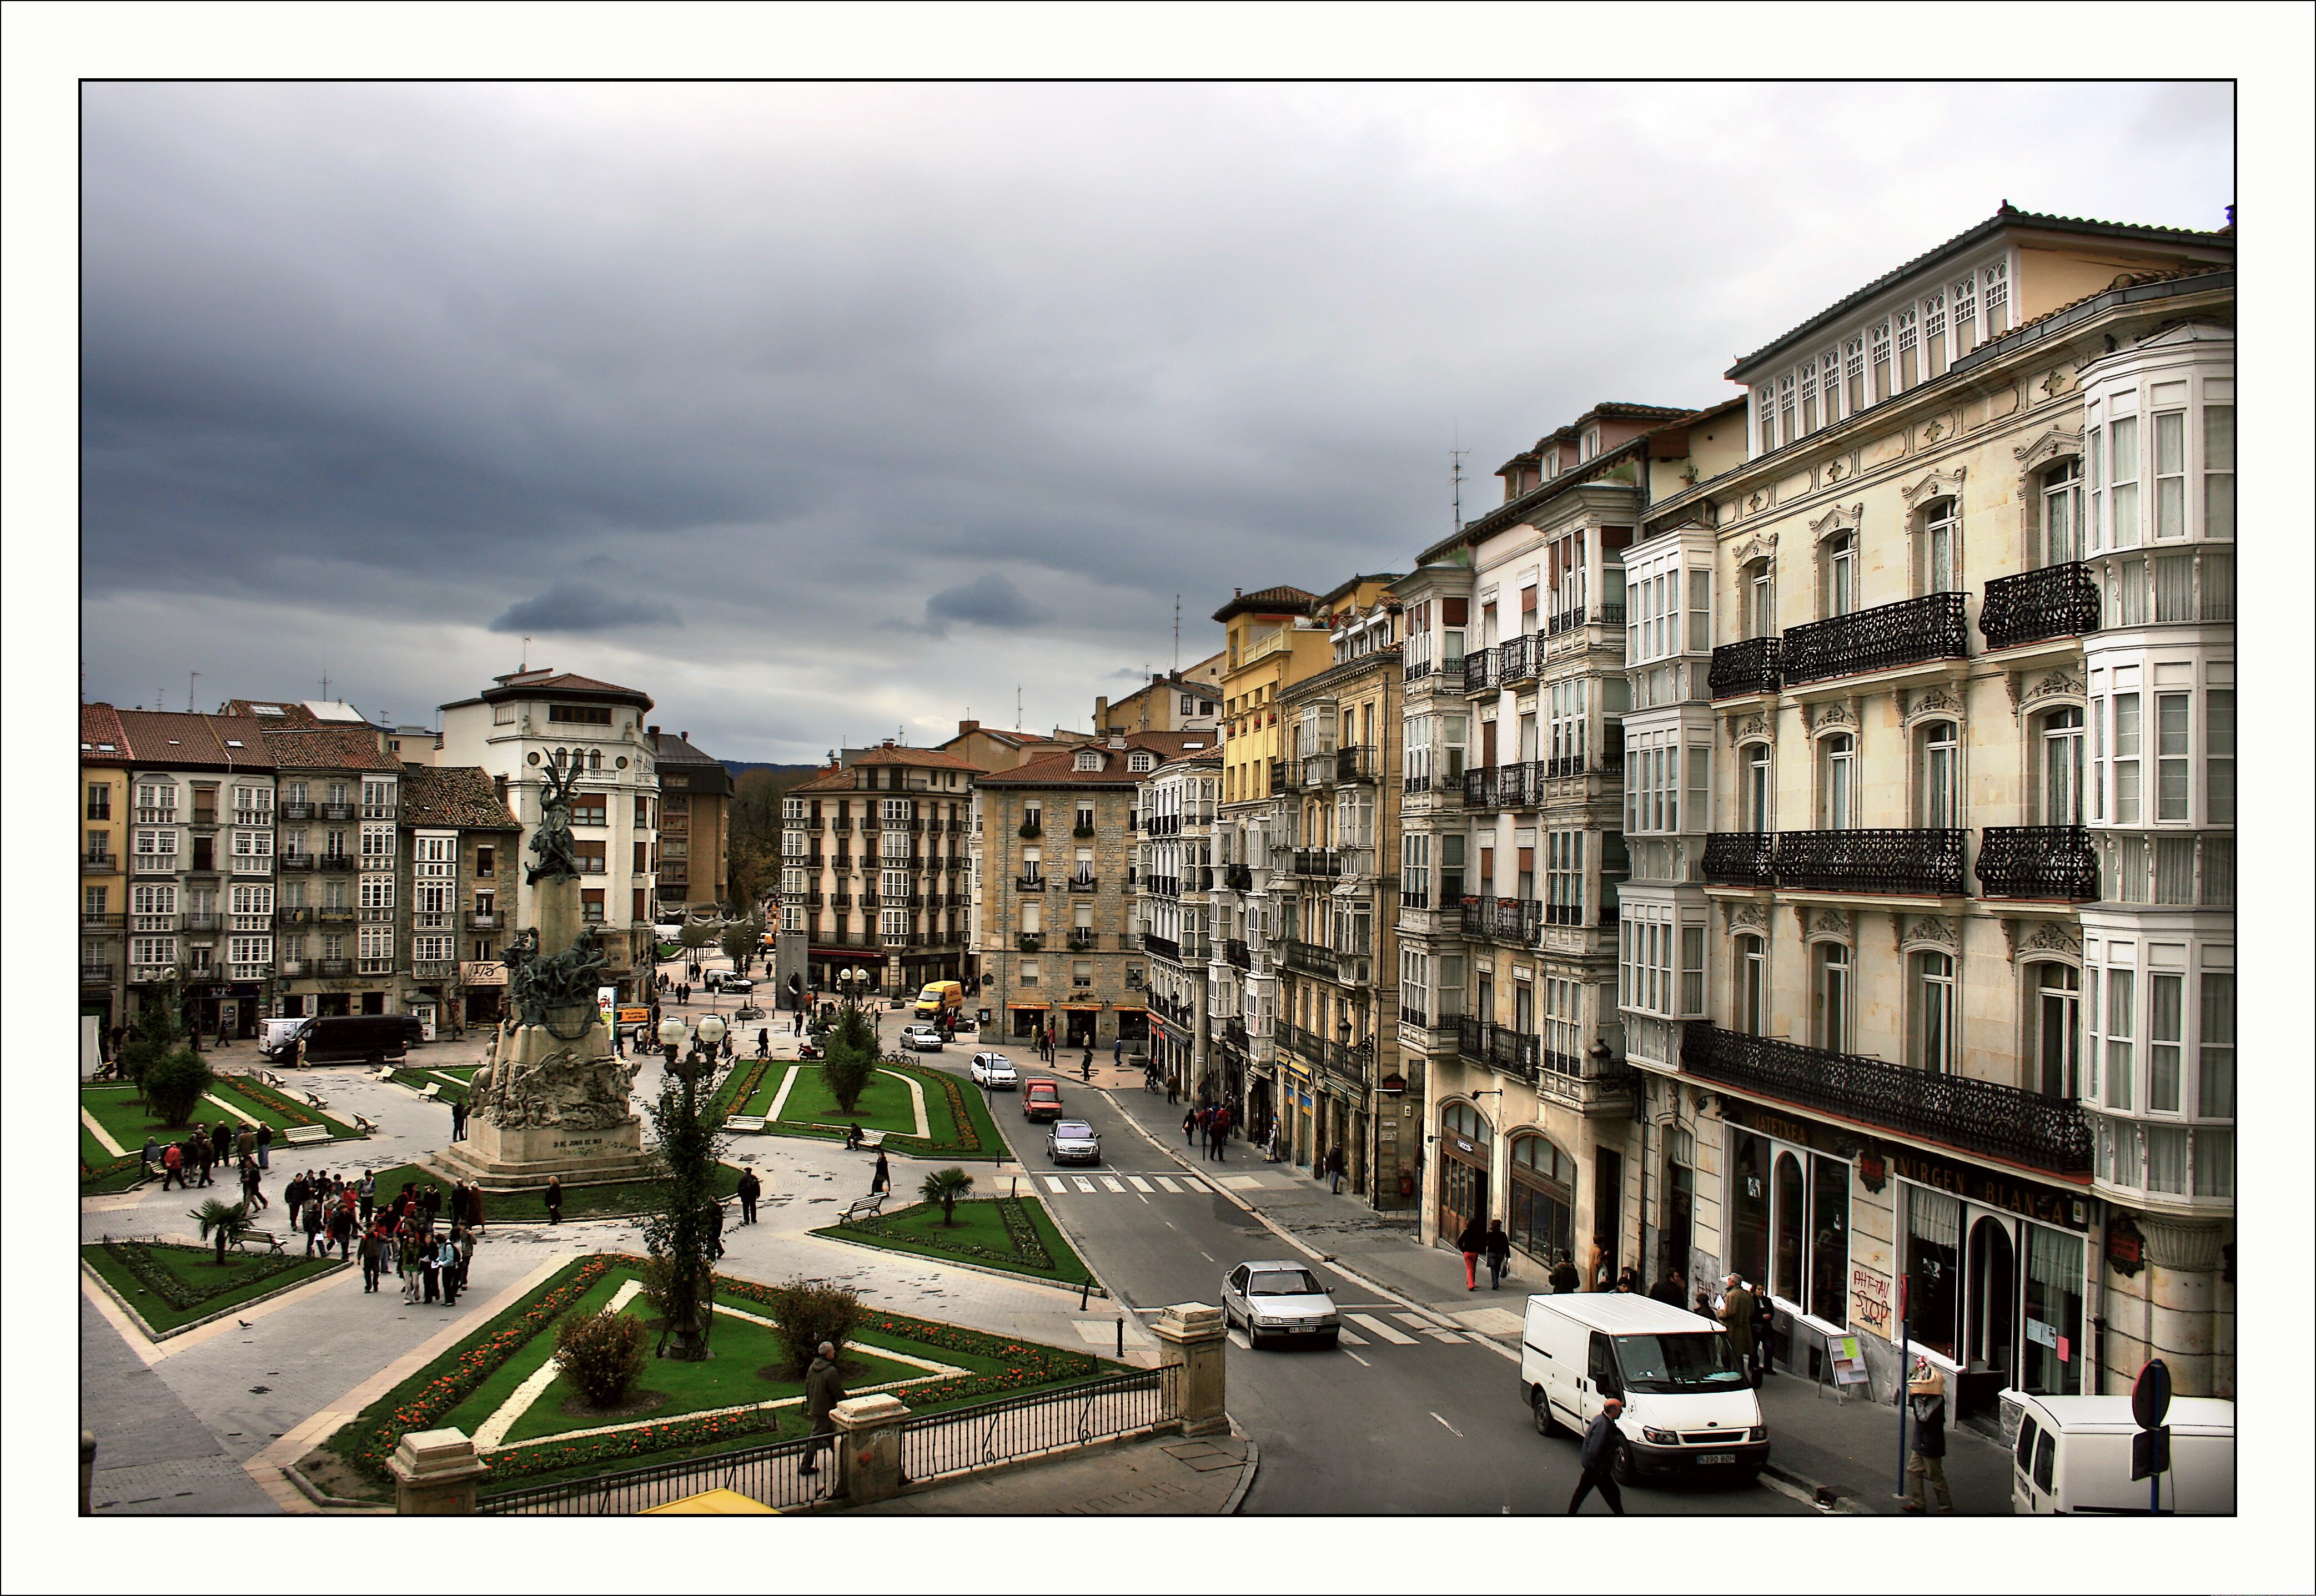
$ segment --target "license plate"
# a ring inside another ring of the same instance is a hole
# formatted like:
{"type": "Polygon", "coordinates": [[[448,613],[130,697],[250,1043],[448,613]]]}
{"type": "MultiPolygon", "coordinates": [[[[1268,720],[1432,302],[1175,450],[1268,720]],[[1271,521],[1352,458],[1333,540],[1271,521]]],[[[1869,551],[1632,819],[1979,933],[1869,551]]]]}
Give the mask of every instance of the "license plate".
{"type": "Polygon", "coordinates": [[[1736,1455],[1733,1453],[1707,1453],[1698,1457],[1697,1461],[1701,1464],[1710,1465],[1718,1464],[1733,1464],[1737,1461],[1736,1455]]]}

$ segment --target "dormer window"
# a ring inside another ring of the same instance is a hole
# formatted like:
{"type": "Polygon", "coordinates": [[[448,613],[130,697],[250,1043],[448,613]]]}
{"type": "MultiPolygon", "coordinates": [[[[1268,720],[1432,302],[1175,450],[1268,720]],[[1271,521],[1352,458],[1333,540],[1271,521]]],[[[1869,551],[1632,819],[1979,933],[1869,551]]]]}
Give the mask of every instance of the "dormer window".
{"type": "Polygon", "coordinates": [[[1080,772],[1097,772],[1101,769],[1103,762],[1101,753],[1087,749],[1079,752],[1073,758],[1073,770],[1080,772]]]}
{"type": "Polygon", "coordinates": [[[1128,763],[1130,772],[1136,774],[1147,773],[1154,768],[1156,761],[1154,754],[1137,751],[1130,755],[1128,763]]]}
{"type": "Polygon", "coordinates": [[[1560,451],[1556,448],[1547,452],[1544,458],[1543,466],[1543,476],[1547,480],[1559,474],[1562,468],[1560,451]]]}
{"type": "Polygon", "coordinates": [[[1580,461],[1589,461],[1599,453],[1599,430],[1596,427],[1586,430],[1581,436],[1580,448],[1580,461]]]}

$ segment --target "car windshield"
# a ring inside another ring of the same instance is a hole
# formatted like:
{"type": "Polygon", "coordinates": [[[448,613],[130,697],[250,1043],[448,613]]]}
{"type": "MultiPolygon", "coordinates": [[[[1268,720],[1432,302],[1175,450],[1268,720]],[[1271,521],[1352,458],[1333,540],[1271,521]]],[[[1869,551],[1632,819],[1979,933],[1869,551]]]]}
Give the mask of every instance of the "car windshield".
{"type": "Polygon", "coordinates": [[[1296,1296],[1323,1294],[1323,1289],[1307,1271],[1296,1269],[1260,1272],[1252,1277],[1249,1294],[1252,1296],[1296,1296]]]}
{"type": "Polygon", "coordinates": [[[1632,1335],[1617,1337],[1617,1354],[1627,1388],[1639,1393],[1665,1393],[1741,1388],[1747,1384],[1746,1374],[1731,1350],[1730,1338],[1724,1333],[1707,1331],[1661,1335],[1632,1335]]]}
{"type": "Polygon", "coordinates": [[[1055,1134],[1060,1138],[1092,1139],[1093,1134],[1091,1128],[1085,1123],[1065,1122],[1057,1125],[1055,1134]]]}

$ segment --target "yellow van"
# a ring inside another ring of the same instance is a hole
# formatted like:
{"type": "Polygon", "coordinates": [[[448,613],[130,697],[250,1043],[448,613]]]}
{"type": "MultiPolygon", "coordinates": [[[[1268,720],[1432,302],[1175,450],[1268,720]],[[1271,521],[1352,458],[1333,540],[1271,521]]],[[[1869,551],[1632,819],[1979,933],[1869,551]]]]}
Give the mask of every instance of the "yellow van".
{"type": "Polygon", "coordinates": [[[961,1012],[964,1001],[964,990],[961,982],[952,980],[931,983],[924,987],[916,999],[913,1011],[918,1019],[936,1021],[944,1016],[954,1016],[961,1012]]]}

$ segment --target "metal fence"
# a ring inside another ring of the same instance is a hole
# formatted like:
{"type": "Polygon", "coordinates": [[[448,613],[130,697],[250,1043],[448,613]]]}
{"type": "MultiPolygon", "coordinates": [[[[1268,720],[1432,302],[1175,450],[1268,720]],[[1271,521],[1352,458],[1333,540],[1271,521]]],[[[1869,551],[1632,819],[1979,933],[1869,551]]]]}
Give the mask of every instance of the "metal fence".
{"type": "Polygon", "coordinates": [[[718,1487],[728,1489],[777,1509],[802,1505],[834,1485],[834,1452],[824,1450],[816,1476],[799,1473],[813,1442],[809,1436],[749,1447],[711,1457],[644,1467],[580,1480],[532,1485],[478,1496],[476,1512],[482,1514],[629,1515],[718,1487]]]}
{"type": "Polygon", "coordinates": [[[1164,1367],[909,1419],[902,1431],[902,1468],[906,1481],[919,1483],[1055,1450],[1154,1430],[1166,1418],[1176,1367],[1164,1367]]]}

